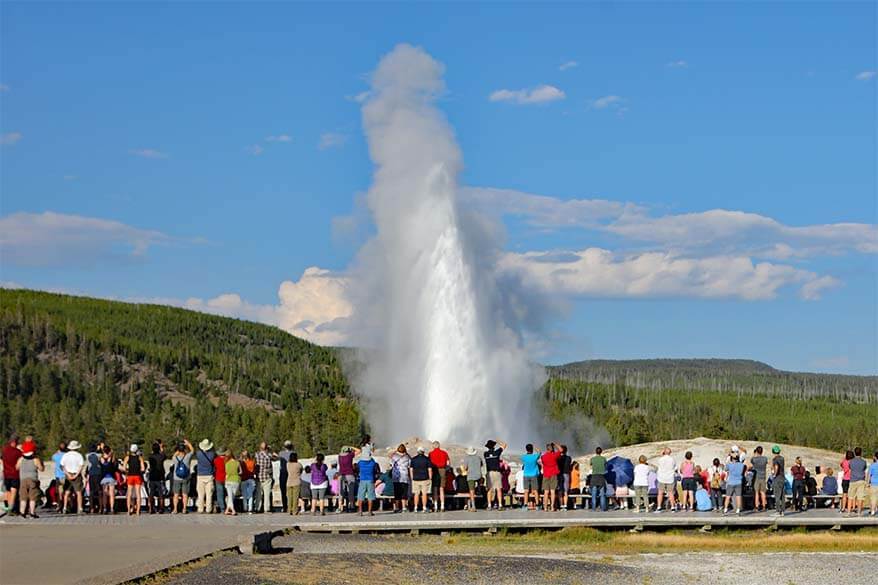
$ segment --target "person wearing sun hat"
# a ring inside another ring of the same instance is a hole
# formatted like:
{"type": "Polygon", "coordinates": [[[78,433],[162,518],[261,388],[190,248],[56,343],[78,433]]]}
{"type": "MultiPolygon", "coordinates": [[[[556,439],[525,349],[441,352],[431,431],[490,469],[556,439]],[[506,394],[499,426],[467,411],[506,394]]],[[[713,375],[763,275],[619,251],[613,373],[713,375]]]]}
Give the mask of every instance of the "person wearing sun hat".
{"type": "Polygon", "coordinates": [[[771,488],[775,502],[775,515],[784,515],[785,501],[785,462],[784,458],[781,454],[781,449],[779,445],[772,446],[772,452],[774,456],[771,462],[772,478],[771,488]]]}
{"type": "Polygon", "coordinates": [[[483,472],[484,462],[481,456],[478,455],[474,447],[469,447],[466,452],[466,456],[464,460],[464,467],[468,470],[466,474],[469,494],[468,509],[472,512],[476,512],[475,494],[476,486],[483,476],[483,472]]]}
{"type": "Polygon", "coordinates": [[[77,503],[77,514],[83,514],[83,478],[82,474],[84,467],[84,458],[79,452],[81,445],[77,440],[72,440],[67,445],[67,451],[61,459],[61,466],[65,474],[65,479],[62,512],[66,513],[68,506],[69,496],[72,491],[75,494],[77,503]]]}
{"type": "Polygon", "coordinates": [[[32,441],[26,441],[20,446],[22,455],[15,464],[19,473],[20,481],[19,499],[20,503],[20,515],[26,519],[29,515],[37,519],[36,504],[40,494],[39,472],[44,471],[44,466],[41,460],[36,455],[36,444],[32,441]]]}
{"type": "Polygon", "coordinates": [[[126,470],[126,483],[127,487],[126,500],[127,508],[129,515],[140,515],[140,508],[141,488],[143,484],[143,473],[146,467],[144,460],[137,444],[131,444],[129,451],[124,460],[123,465],[126,470]]]}
{"type": "Polygon", "coordinates": [[[213,503],[214,481],[214,460],[216,456],[213,443],[209,439],[205,438],[199,444],[195,455],[197,463],[196,468],[196,473],[197,477],[196,484],[197,497],[196,502],[196,508],[198,513],[207,513],[212,511],[213,503]]]}

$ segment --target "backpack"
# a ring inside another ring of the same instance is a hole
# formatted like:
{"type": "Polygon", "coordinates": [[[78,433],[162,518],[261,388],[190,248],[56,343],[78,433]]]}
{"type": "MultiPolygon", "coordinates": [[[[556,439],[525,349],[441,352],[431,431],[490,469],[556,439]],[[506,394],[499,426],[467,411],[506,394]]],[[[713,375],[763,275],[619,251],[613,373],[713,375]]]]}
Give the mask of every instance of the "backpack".
{"type": "Polygon", "coordinates": [[[710,486],[713,489],[719,489],[721,486],[721,473],[714,471],[711,477],[710,486]]]}
{"type": "Polygon", "coordinates": [[[183,480],[188,479],[190,472],[189,466],[185,462],[184,460],[177,457],[177,463],[175,467],[175,478],[183,480]]]}

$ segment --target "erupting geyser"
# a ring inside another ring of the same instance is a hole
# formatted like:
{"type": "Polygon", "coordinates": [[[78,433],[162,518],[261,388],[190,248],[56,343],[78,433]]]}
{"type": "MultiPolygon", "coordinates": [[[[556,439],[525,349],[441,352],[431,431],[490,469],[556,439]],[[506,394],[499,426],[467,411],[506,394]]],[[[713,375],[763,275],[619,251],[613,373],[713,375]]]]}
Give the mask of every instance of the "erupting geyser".
{"type": "Polygon", "coordinates": [[[364,369],[354,377],[355,388],[366,400],[367,413],[375,435],[386,441],[416,435],[431,439],[472,442],[495,436],[512,441],[524,438],[530,423],[528,406],[539,375],[527,358],[514,323],[509,323],[509,304],[496,278],[496,261],[501,250],[496,226],[459,202],[457,179],[463,162],[451,129],[434,102],[444,91],[443,66],[419,48],[401,44],[382,59],[371,79],[371,91],[363,107],[363,122],[376,171],[367,199],[377,233],[362,249],[353,272],[354,329],[357,346],[368,348],[364,369]]]}

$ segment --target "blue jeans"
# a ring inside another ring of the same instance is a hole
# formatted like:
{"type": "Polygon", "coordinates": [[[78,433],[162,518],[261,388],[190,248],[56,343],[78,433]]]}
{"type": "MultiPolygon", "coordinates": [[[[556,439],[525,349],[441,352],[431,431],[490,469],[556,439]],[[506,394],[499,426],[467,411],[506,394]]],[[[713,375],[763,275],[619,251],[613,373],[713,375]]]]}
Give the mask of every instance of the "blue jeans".
{"type": "Polygon", "coordinates": [[[225,488],[224,483],[219,481],[215,481],[215,490],[217,506],[218,511],[221,512],[225,511],[225,488]]]}
{"type": "Polygon", "coordinates": [[[256,481],[253,479],[249,479],[242,482],[241,486],[243,502],[243,507],[245,512],[250,512],[254,511],[254,497],[256,490],[256,481]]]}
{"type": "Polygon", "coordinates": [[[595,510],[597,509],[597,499],[599,493],[600,495],[600,502],[602,511],[607,511],[607,504],[606,485],[590,485],[591,501],[592,509],[595,510]]]}

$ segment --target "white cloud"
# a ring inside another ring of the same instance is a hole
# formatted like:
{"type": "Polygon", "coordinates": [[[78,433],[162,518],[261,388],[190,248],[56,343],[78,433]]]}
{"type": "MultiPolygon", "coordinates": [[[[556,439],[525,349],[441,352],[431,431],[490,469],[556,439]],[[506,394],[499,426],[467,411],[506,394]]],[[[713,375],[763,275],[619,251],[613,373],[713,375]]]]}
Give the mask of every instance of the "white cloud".
{"type": "Polygon", "coordinates": [[[523,105],[545,103],[564,99],[566,95],[563,91],[554,86],[548,85],[541,85],[528,89],[513,90],[503,89],[492,92],[489,97],[489,101],[496,102],[505,101],[523,105]]]}
{"type": "Polygon", "coordinates": [[[666,67],[671,68],[687,68],[688,66],[687,61],[680,59],[681,60],[676,60],[666,63],[666,67]]]}
{"type": "Polygon", "coordinates": [[[632,212],[640,208],[632,204],[601,199],[571,199],[565,200],[507,189],[469,187],[461,189],[461,198],[465,203],[474,205],[486,212],[525,216],[530,224],[539,227],[557,228],[570,227],[599,227],[603,221],[618,218],[627,210],[632,212]]]}
{"type": "Polygon", "coordinates": [[[780,288],[799,285],[801,298],[808,300],[818,299],[822,290],[840,284],[830,277],[822,277],[813,272],[789,266],[765,262],[755,263],[747,256],[717,256],[702,258],[684,257],[665,252],[653,252],[631,255],[620,255],[601,248],[590,248],[573,252],[529,252],[522,254],[508,253],[501,262],[501,270],[519,275],[528,283],[550,294],[579,297],[643,298],[684,297],[712,299],[733,298],[751,301],[775,299],[780,288]]]}
{"type": "Polygon", "coordinates": [[[4,263],[27,266],[62,266],[92,264],[104,260],[143,257],[151,246],[170,242],[174,239],[159,231],[139,229],[116,221],[50,212],[38,213],[19,212],[0,218],[0,255],[4,263]]]}
{"type": "Polygon", "coordinates": [[[565,71],[569,69],[574,68],[578,66],[578,62],[576,61],[571,60],[564,63],[559,66],[559,70],[561,71],[565,71]]]}
{"type": "Polygon", "coordinates": [[[874,70],[864,70],[855,76],[856,79],[862,81],[867,81],[875,78],[878,73],[874,70]]]}
{"type": "Polygon", "coordinates": [[[345,96],[345,99],[357,103],[362,103],[366,101],[370,96],[371,92],[367,90],[357,94],[345,96]]]}
{"type": "Polygon", "coordinates": [[[142,148],[138,149],[132,149],[128,152],[133,155],[145,158],[154,159],[164,159],[168,158],[168,154],[159,150],[150,148],[142,148]]]}
{"type": "Polygon", "coordinates": [[[598,109],[605,109],[612,106],[616,107],[620,106],[623,101],[623,97],[616,95],[608,95],[592,100],[591,104],[593,108],[598,109]]]}
{"type": "Polygon", "coordinates": [[[271,135],[266,137],[265,140],[267,142],[271,142],[288,143],[292,141],[292,137],[287,134],[281,134],[277,135],[271,135]]]}
{"type": "Polygon", "coordinates": [[[347,136],[343,134],[331,132],[321,134],[318,144],[318,150],[324,150],[343,146],[347,141],[347,136]]]}
{"type": "Polygon", "coordinates": [[[22,133],[18,132],[8,132],[1,135],[0,138],[0,145],[9,146],[14,145],[20,141],[23,137],[22,133]]]}
{"type": "Polygon", "coordinates": [[[264,151],[264,147],[258,144],[249,145],[243,149],[244,151],[254,156],[260,156],[264,151]]]}

